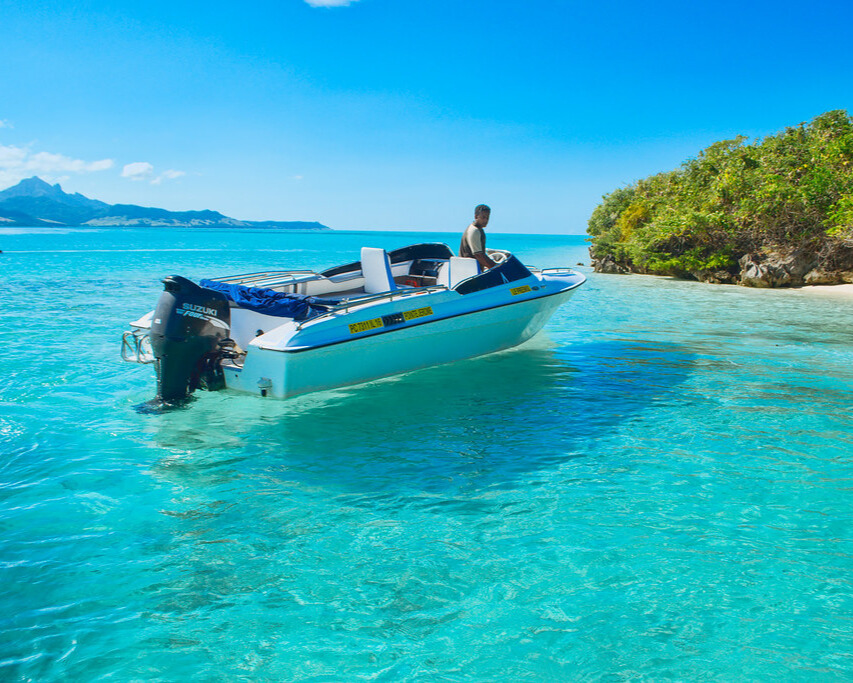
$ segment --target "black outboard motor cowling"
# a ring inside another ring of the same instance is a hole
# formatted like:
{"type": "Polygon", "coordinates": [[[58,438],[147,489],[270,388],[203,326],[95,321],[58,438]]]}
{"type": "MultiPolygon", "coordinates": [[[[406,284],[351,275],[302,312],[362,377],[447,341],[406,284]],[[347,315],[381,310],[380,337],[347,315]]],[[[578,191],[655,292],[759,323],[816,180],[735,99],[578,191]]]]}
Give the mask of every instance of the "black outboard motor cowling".
{"type": "Polygon", "coordinates": [[[164,291],[158,300],[150,330],[150,340],[155,359],[155,367],[157,378],[157,398],[165,402],[175,402],[186,398],[199,386],[204,374],[218,371],[220,375],[219,360],[220,341],[229,338],[230,322],[229,302],[223,294],[199,286],[182,276],[171,276],[164,279],[164,291]]]}

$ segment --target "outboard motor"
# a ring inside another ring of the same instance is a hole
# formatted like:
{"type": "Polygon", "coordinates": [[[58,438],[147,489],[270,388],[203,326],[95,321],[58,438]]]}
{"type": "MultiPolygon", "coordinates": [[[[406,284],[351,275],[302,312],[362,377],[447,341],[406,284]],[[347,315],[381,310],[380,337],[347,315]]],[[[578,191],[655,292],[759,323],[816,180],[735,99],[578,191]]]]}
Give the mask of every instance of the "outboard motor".
{"type": "Polygon", "coordinates": [[[213,389],[222,387],[214,385],[223,377],[219,363],[221,343],[229,337],[230,323],[229,302],[223,294],[200,286],[181,276],[171,276],[164,279],[164,291],[158,300],[150,330],[150,341],[154,356],[157,381],[157,399],[169,403],[184,400],[203,382],[213,389]]]}

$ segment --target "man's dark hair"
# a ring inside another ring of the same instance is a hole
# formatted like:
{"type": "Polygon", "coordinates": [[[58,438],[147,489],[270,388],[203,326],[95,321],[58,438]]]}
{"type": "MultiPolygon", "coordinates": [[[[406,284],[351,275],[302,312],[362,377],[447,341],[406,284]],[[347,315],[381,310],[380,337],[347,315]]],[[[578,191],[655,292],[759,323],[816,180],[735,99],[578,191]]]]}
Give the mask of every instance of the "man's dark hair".
{"type": "Polygon", "coordinates": [[[480,204],[475,207],[474,214],[475,218],[483,214],[490,214],[491,210],[489,206],[484,204],[480,204]]]}

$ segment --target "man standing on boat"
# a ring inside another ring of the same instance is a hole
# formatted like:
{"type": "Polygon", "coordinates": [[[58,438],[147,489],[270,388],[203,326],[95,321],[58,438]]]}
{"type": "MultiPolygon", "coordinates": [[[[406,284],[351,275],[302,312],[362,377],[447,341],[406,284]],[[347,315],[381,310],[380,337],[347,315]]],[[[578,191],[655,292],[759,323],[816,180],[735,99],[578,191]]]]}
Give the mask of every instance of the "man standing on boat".
{"type": "Polygon", "coordinates": [[[475,209],[474,220],[467,228],[462,237],[459,254],[463,257],[476,259],[484,271],[494,267],[497,263],[486,253],[486,239],[484,229],[490,220],[490,207],[481,203],[475,209]]]}

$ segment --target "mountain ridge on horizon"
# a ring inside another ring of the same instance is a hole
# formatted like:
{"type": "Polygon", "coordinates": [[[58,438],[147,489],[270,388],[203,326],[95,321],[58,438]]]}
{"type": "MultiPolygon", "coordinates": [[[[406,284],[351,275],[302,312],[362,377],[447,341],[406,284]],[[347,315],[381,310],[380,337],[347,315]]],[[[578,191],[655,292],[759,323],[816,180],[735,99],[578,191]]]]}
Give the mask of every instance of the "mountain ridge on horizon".
{"type": "Polygon", "coordinates": [[[213,210],[177,211],[127,204],[110,204],[76,193],[70,194],[63,191],[59,183],[52,185],[37,176],[32,176],[0,192],[0,227],[221,227],[244,228],[277,228],[299,230],[332,230],[328,227],[316,221],[245,221],[232,218],[213,210]]]}

